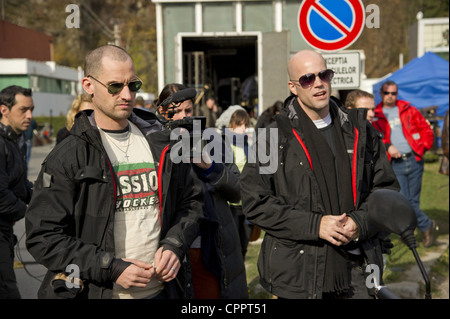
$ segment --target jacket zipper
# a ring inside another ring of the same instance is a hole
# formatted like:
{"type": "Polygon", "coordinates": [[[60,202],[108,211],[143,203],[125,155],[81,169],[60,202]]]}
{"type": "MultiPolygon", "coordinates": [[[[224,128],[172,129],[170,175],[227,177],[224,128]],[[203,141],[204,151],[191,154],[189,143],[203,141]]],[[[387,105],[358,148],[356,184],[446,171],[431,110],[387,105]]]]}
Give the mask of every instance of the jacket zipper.
{"type": "Polygon", "coordinates": [[[300,143],[306,155],[310,165],[311,169],[312,171],[313,169],[311,158],[309,153],[305,145],[302,140],[298,134],[293,127],[292,130],[299,143],[300,143]]]}
{"type": "Polygon", "coordinates": [[[353,150],[353,158],[352,163],[353,161],[352,170],[352,184],[353,198],[354,208],[356,208],[357,192],[356,178],[357,174],[357,168],[358,150],[359,132],[355,126],[355,138],[353,150]]]}
{"type": "Polygon", "coordinates": [[[117,201],[117,190],[115,180],[115,174],[113,169],[110,163],[109,159],[106,159],[107,163],[109,167],[112,178],[113,185],[114,191],[114,206],[116,205],[117,201]]]}
{"type": "MultiPolygon", "coordinates": [[[[114,194],[114,198],[112,210],[114,213],[117,200],[117,189],[115,179],[115,173],[108,158],[106,158],[106,161],[110,171],[113,185],[114,194]]],[[[102,299],[104,294],[107,289],[108,288],[102,287],[101,287],[99,291],[99,299],[102,299]]],[[[111,215],[110,213],[108,216],[107,226],[109,224],[109,220],[111,215]]],[[[105,159],[103,153],[101,156],[101,159],[105,159]]],[[[105,241],[105,246],[106,244],[106,239],[104,239],[105,241]]],[[[104,235],[105,237],[106,235],[106,231],[104,235]]]]}
{"type": "MultiPolygon", "coordinates": [[[[315,250],[315,256],[314,261],[315,259],[314,274],[314,278],[317,278],[317,266],[318,252],[318,248],[316,245],[315,250]]],[[[313,280],[313,282],[312,299],[317,299],[317,291],[316,293],[317,287],[317,280],[313,280]]]]}
{"type": "Polygon", "coordinates": [[[162,222],[161,218],[162,214],[162,175],[164,162],[165,156],[169,147],[169,145],[167,145],[163,150],[161,154],[159,163],[158,172],[158,187],[159,207],[159,216],[158,216],[160,224],[160,227],[162,227],[162,222]]]}
{"type": "Polygon", "coordinates": [[[273,286],[272,273],[270,265],[272,264],[272,259],[273,255],[277,249],[276,246],[275,240],[272,239],[270,250],[269,260],[268,264],[269,280],[271,292],[273,291],[273,286]]]}
{"type": "MultiPolygon", "coordinates": [[[[223,252],[223,238],[222,234],[223,232],[223,228],[224,227],[220,226],[220,252],[223,263],[225,265],[226,262],[224,253],[223,252]]],[[[223,282],[225,292],[228,288],[227,275],[227,267],[223,266],[225,267],[221,267],[223,271],[223,282]]],[[[221,290],[221,294],[222,296],[222,292],[221,290]]]]}
{"type": "MultiPolygon", "coordinates": [[[[315,278],[317,278],[317,263],[318,253],[318,249],[316,246],[315,250],[315,254],[314,263],[315,263],[314,270],[314,277],[313,284],[312,295],[311,295],[313,299],[316,299],[317,297],[316,291],[317,281],[315,278]]],[[[292,130],[294,134],[304,151],[306,155],[310,165],[311,170],[313,170],[312,162],[310,156],[309,152],[306,147],[299,135],[295,130],[293,127],[292,130]]]]}

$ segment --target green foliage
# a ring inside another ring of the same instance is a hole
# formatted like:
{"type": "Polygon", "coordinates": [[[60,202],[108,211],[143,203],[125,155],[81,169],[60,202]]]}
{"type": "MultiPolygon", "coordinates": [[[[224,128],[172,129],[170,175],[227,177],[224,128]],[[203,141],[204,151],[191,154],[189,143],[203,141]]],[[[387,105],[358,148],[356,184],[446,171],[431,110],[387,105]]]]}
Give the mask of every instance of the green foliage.
{"type": "Polygon", "coordinates": [[[424,162],[427,163],[431,163],[439,161],[440,158],[439,155],[433,152],[426,152],[424,156],[424,162]]]}
{"type": "Polygon", "coordinates": [[[128,51],[134,60],[137,74],[144,82],[143,91],[157,94],[156,32],[155,5],[150,1],[130,0],[92,0],[86,1],[78,0],[67,2],[56,0],[31,0],[23,1],[3,0],[2,4],[5,14],[4,19],[12,23],[51,35],[53,39],[54,60],[57,64],[74,68],[79,66],[84,67],[84,57],[90,51],[101,45],[113,43],[117,40],[119,45],[128,51]],[[70,13],[65,11],[68,4],[75,4],[79,6],[80,14],[80,28],[66,28],[66,19],[70,13]],[[115,40],[114,33],[115,26],[119,29],[119,37],[115,40]]]}
{"type": "MultiPolygon", "coordinates": [[[[69,2],[80,6],[80,28],[65,28],[65,21],[69,14],[64,10],[69,3],[58,0],[30,0],[24,1],[2,0],[2,8],[4,12],[4,20],[54,36],[54,59],[58,64],[76,68],[84,65],[84,57],[86,53],[100,45],[115,42],[112,33],[116,25],[120,30],[120,45],[130,52],[135,61],[137,74],[141,77],[144,83],[143,91],[157,93],[157,70],[155,5],[152,1],[134,0],[76,0],[69,2]]],[[[409,61],[409,28],[416,20],[417,13],[422,10],[424,18],[449,17],[449,0],[363,0],[364,5],[374,4],[380,8],[380,27],[371,29],[365,28],[361,36],[349,49],[362,50],[366,51],[365,72],[369,78],[380,77],[398,69],[398,58],[400,53],[404,54],[405,62],[409,61]]]]}

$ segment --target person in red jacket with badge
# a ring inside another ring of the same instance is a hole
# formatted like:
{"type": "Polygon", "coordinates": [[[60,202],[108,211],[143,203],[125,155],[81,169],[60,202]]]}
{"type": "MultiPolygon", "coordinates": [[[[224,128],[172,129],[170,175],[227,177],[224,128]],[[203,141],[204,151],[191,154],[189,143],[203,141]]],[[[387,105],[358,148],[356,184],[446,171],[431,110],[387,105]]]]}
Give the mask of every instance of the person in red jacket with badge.
{"type": "Polygon", "coordinates": [[[397,99],[398,93],[398,87],[396,83],[392,81],[386,81],[382,86],[381,93],[382,101],[375,107],[375,116],[372,123],[375,128],[384,135],[383,140],[394,171],[400,184],[402,194],[409,199],[415,210],[417,218],[417,224],[419,229],[423,234],[423,245],[427,247],[431,246],[433,242],[433,231],[436,227],[434,222],[420,209],[420,198],[422,179],[424,168],[423,154],[431,148],[434,140],[434,133],[426,119],[416,107],[412,106],[409,102],[397,99]]]}

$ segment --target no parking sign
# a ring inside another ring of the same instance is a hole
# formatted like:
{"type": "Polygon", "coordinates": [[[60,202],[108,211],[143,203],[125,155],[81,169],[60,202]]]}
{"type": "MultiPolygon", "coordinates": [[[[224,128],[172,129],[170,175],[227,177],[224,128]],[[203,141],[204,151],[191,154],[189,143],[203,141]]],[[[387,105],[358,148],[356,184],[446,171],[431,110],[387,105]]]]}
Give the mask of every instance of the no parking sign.
{"type": "Polygon", "coordinates": [[[341,50],[349,46],[357,40],[363,29],[365,22],[365,11],[361,0],[304,0],[300,6],[298,18],[298,22],[299,30],[302,36],[307,43],[318,50],[331,52],[341,50]]]}

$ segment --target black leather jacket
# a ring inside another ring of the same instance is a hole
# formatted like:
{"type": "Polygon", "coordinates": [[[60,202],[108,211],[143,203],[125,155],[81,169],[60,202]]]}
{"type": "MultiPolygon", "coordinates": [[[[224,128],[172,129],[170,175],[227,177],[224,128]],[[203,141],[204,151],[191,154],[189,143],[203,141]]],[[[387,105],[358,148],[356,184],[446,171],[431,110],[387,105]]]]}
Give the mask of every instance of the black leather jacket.
{"type": "MultiPolygon", "coordinates": [[[[77,297],[82,298],[111,298],[113,285],[111,281],[111,266],[115,251],[113,233],[116,189],[118,181],[102,143],[98,130],[94,122],[92,109],[78,114],[70,135],[55,147],[45,160],[35,185],[35,191],[26,214],[27,248],[36,260],[49,270],[41,285],[38,296],[42,298],[57,298],[49,284],[56,273],[64,272],[69,264],[74,264],[78,266],[85,288],[77,297]]],[[[149,143],[154,159],[159,181],[160,217],[161,227],[160,244],[175,253],[185,267],[179,271],[177,278],[166,285],[171,297],[183,297],[182,295],[169,292],[186,293],[185,288],[190,280],[189,273],[188,249],[200,230],[197,221],[201,215],[202,207],[201,187],[198,180],[194,179],[189,164],[174,164],[170,159],[169,131],[161,131],[161,125],[153,113],[135,110],[129,118],[143,133],[149,143]]]]}

